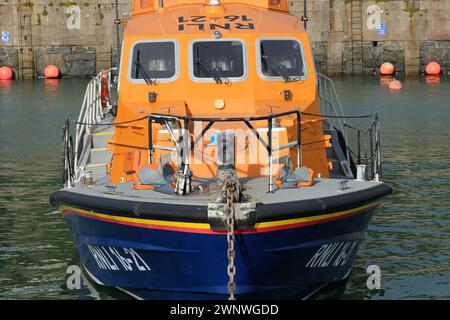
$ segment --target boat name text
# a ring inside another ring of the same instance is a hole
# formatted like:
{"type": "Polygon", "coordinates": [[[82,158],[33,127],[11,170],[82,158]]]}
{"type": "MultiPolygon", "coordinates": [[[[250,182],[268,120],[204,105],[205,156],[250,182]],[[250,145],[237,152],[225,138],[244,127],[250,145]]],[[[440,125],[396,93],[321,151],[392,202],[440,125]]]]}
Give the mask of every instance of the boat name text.
{"type": "Polygon", "coordinates": [[[356,239],[352,241],[342,242],[334,242],[322,245],[315,253],[306,265],[306,267],[313,268],[322,268],[330,266],[335,267],[344,266],[348,261],[357,246],[358,242],[356,239]]]}
{"type": "Polygon", "coordinates": [[[255,29],[253,19],[249,18],[245,15],[228,15],[223,17],[217,17],[209,18],[214,21],[209,21],[207,16],[191,16],[187,17],[181,16],[178,17],[178,31],[183,31],[187,28],[193,28],[200,31],[209,30],[218,30],[222,29],[224,30],[255,29]]]}
{"type": "Polygon", "coordinates": [[[91,253],[99,268],[104,270],[119,271],[119,270],[130,271],[137,270],[142,272],[147,271],[151,271],[150,267],[147,264],[144,260],[134,249],[130,248],[124,248],[108,247],[96,245],[87,245],[90,253],[91,253]]]}

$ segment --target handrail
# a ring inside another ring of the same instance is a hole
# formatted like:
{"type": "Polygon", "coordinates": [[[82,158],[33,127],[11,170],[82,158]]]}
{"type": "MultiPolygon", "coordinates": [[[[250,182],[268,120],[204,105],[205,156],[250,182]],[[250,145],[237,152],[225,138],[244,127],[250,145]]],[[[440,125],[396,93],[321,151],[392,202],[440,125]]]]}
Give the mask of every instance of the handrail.
{"type": "Polygon", "coordinates": [[[345,155],[350,165],[350,153],[356,157],[357,165],[365,163],[367,169],[366,173],[369,179],[377,181],[381,179],[382,175],[381,158],[381,148],[379,122],[379,118],[377,113],[367,116],[355,116],[362,118],[372,118],[373,121],[369,128],[364,130],[352,127],[346,123],[346,118],[354,118],[344,116],[343,110],[334,85],[332,79],[322,74],[317,73],[318,85],[318,91],[320,102],[322,116],[326,115],[331,116],[326,119],[330,122],[331,126],[340,130],[344,138],[346,148],[345,155]],[[357,137],[356,154],[352,149],[349,144],[347,128],[355,130],[357,137]],[[364,145],[364,157],[361,156],[361,141],[364,145]]]}
{"type": "MultiPolygon", "coordinates": [[[[321,113],[323,114],[336,116],[336,118],[332,118],[329,120],[332,126],[335,125],[343,134],[346,145],[348,145],[347,133],[346,128],[346,123],[341,103],[336,91],[334,84],[332,79],[320,73],[317,73],[318,88],[319,100],[320,98],[321,113]]],[[[350,162],[350,155],[347,150],[346,155],[347,161],[350,162]]]]}
{"type": "Polygon", "coordinates": [[[179,116],[159,114],[150,114],[148,117],[148,151],[149,163],[152,163],[153,153],[154,149],[162,149],[172,151],[182,150],[186,147],[187,153],[181,152],[180,158],[187,160],[184,164],[188,166],[187,162],[190,154],[196,143],[202,138],[215,122],[244,122],[268,152],[268,192],[274,192],[273,176],[272,175],[273,169],[272,152],[295,147],[297,148],[297,166],[301,168],[301,155],[302,151],[301,136],[301,110],[292,110],[286,112],[265,116],[243,117],[218,118],[211,117],[205,118],[201,118],[186,116],[179,116]],[[167,126],[168,121],[177,122],[179,130],[181,127],[181,123],[184,122],[184,129],[188,128],[190,122],[208,122],[206,127],[194,141],[193,146],[188,146],[189,142],[184,140],[184,135],[180,134],[178,141],[172,134],[171,138],[176,146],[174,150],[166,147],[153,144],[152,131],[153,122],[158,123],[165,122],[167,126]],[[280,117],[286,116],[295,114],[297,118],[297,137],[296,141],[289,142],[283,145],[274,147],[272,139],[273,120],[280,117]],[[268,142],[266,143],[261,137],[250,121],[260,121],[265,119],[268,123],[268,142]]]}
{"type": "Polygon", "coordinates": [[[366,173],[368,179],[378,181],[382,178],[381,151],[380,131],[379,124],[379,117],[377,113],[374,113],[372,123],[368,129],[361,129],[345,124],[346,127],[356,132],[357,143],[355,152],[347,145],[347,149],[356,159],[356,164],[359,165],[363,164],[367,167],[366,173]]]}
{"type": "Polygon", "coordinates": [[[70,134],[70,124],[69,119],[67,119],[63,128],[62,145],[62,153],[61,157],[62,163],[62,181],[61,185],[63,188],[68,187],[72,187],[74,180],[74,166],[73,159],[74,161],[73,146],[73,142],[72,137],[70,134]]]}
{"type": "Polygon", "coordinates": [[[84,137],[92,133],[92,131],[96,124],[101,121],[112,107],[110,97],[112,85],[115,81],[113,75],[117,68],[113,68],[99,72],[96,76],[94,76],[88,84],[85,93],[81,109],[76,126],[75,147],[74,172],[76,180],[80,178],[80,170],[79,163],[80,157],[83,153],[85,145],[84,144],[84,137]],[[107,98],[102,100],[102,89],[103,83],[101,82],[106,82],[107,90],[107,98]],[[82,125],[79,123],[88,123],[88,125],[82,125]]]}

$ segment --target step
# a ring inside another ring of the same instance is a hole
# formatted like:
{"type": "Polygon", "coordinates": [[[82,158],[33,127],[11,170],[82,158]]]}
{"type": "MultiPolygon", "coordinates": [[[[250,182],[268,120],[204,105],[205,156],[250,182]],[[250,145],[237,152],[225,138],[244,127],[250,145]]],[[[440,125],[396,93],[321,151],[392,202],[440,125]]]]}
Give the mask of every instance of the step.
{"type": "Polygon", "coordinates": [[[91,149],[90,154],[90,163],[94,164],[99,163],[109,163],[112,159],[112,152],[105,147],[101,148],[95,148],[91,149]]]}
{"type": "Polygon", "coordinates": [[[114,131],[106,131],[102,132],[97,132],[92,135],[93,148],[103,148],[108,146],[107,140],[111,139],[114,135],[114,131]]]}
{"type": "Polygon", "coordinates": [[[90,164],[88,165],[87,165],[85,170],[87,171],[91,171],[91,175],[94,183],[100,180],[101,179],[103,179],[108,176],[107,171],[107,164],[90,164]]]}
{"type": "Polygon", "coordinates": [[[34,73],[33,70],[29,69],[24,69],[26,70],[22,70],[21,77],[23,79],[32,79],[34,77],[34,73]]]}

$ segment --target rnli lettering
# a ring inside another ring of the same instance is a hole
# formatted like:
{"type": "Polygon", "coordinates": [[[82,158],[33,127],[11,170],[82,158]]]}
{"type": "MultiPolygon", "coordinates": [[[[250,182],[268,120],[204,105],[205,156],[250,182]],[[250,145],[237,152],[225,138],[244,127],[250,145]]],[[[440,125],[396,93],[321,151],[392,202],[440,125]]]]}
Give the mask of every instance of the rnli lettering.
{"type": "Polygon", "coordinates": [[[187,29],[192,28],[202,31],[207,30],[230,30],[249,29],[253,30],[254,26],[253,19],[249,18],[245,15],[228,15],[221,17],[212,17],[208,18],[207,16],[192,16],[186,17],[182,16],[178,17],[178,30],[183,31],[187,29]]]}
{"type": "Polygon", "coordinates": [[[134,249],[130,248],[125,248],[107,247],[95,245],[87,245],[89,251],[93,257],[97,264],[100,269],[116,271],[121,270],[128,271],[132,271],[136,269],[140,271],[151,271],[150,267],[146,263],[142,258],[134,249]]]}
{"type": "Polygon", "coordinates": [[[354,251],[357,245],[358,241],[354,240],[355,241],[342,242],[338,242],[326,244],[321,246],[316,252],[306,265],[306,267],[315,268],[322,268],[330,266],[335,267],[344,266],[347,262],[354,251]]]}

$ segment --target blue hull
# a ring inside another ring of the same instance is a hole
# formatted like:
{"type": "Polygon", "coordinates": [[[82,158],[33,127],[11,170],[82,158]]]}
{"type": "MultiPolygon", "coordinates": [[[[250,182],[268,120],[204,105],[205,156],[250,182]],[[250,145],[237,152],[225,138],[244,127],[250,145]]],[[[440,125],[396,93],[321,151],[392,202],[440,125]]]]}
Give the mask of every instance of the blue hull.
{"type": "MultiPolygon", "coordinates": [[[[148,299],[228,299],[226,268],[228,263],[226,254],[227,246],[226,235],[222,233],[202,233],[155,229],[110,222],[75,214],[64,214],[76,242],[82,262],[90,275],[99,283],[120,288],[140,298],[148,299]]],[[[280,230],[236,234],[237,299],[298,299],[303,298],[327,284],[341,280],[349,274],[357,249],[376,208],[372,207],[355,214],[348,215],[344,218],[280,230]]]]}

